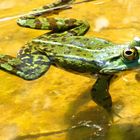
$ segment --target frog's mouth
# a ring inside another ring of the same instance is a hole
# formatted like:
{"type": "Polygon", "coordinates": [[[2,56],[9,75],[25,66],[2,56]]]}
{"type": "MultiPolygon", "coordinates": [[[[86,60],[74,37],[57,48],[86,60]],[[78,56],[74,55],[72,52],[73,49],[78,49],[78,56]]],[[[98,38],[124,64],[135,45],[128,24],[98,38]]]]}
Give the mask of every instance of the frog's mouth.
{"type": "Polygon", "coordinates": [[[140,60],[138,58],[134,60],[128,61],[130,62],[124,61],[125,60],[121,57],[123,56],[121,56],[119,57],[113,61],[111,61],[107,62],[104,66],[100,71],[100,73],[107,74],[112,74],[117,73],[123,71],[137,70],[139,69],[140,71],[140,62],[139,62],[140,60]]]}
{"type": "Polygon", "coordinates": [[[108,59],[103,67],[100,71],[100,73],[108,74],[112,74],[117,73],[122,71],[126,71],[140,69],[140,48],[139,48],[135,46],[136,47],[129,47],[124,49],[122,53],[112,57],[108,59]]]}
{"type": "Polygon", "coordinates": [[[123,67],[119,67],[112,69],[114,68],[104,68],[100,70],[100,73],[103,74],[114,74],[125,71],[132,71],[130,70],[136,71],[140,71],[140,68],[127,68],[126,66],[126,68],[122,66],[123,67]]]}

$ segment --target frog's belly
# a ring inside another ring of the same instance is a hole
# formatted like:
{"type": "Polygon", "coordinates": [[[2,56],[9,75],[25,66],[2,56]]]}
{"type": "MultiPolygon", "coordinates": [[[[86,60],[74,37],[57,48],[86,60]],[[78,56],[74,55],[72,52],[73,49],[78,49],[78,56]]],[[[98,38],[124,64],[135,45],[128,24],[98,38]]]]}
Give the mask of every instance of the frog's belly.
{"type": "Polygon", "coordinates": [[[88,74],[86,75],[90,74],[88,75],[99,73],[100,69],[98,65],[97,66],[96,62],[92,61],[89,61],[83,58],[69,57],[53,57],[53,63],[54,65],[66,70],[72,72],[82,74],[88,74]]]}

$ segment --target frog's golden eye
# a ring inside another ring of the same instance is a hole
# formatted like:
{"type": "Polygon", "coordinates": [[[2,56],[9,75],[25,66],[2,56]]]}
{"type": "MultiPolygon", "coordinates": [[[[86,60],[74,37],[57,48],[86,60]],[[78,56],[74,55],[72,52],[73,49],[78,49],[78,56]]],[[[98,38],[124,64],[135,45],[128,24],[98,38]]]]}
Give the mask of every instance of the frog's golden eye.
{"type": "Polygon", "coordinates": [[[124,58],[129,61],[130,61],[134,60],[138,58],[138,53],[136,48],[128,48],[124,50],[123,53],[123,58],[124,58]]]}

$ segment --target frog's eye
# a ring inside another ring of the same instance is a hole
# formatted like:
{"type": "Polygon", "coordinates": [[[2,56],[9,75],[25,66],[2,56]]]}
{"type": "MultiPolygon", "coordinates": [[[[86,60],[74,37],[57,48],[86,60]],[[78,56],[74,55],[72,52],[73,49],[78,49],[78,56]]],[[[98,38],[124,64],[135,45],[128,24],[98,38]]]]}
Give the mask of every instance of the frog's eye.
{"type": "Polygon", "coordinates": [[[128,48],[124,50],[123,53],[123,58],[124,58],[129,61],[130,61],[134,60],[138,58],[138,53],[136,48],[128,48]]]}

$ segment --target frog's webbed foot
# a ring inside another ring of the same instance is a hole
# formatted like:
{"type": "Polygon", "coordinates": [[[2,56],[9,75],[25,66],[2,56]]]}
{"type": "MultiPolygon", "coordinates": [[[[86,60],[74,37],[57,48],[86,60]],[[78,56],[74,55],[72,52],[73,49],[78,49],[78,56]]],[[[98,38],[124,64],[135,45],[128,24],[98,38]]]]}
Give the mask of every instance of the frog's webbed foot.
{"type": "Polygon", "coordinates": [[[49,10],[51,11],[46,13],[51,13],[56,10],[59,10],[59,12],[62,10],[66,9],[64,8],[69,8],[69,5],[75,1],[76,0],[58,0],[50,4],[45,5],[36,9],[33,9],[33,11],[31,13],[34,15],[34,11],[36,14],[35,15],[38,16],[43,15],[41,14],[45,13],[45,10],[47,9],[51,9],[53,10],[49,10]]]}
{"type": "Polygon", "coordinates": [[[107,112],[111,121],[113,121],[114,115],[119,117],[120,119],[120,116],[113,110],[112,105],[112,101],[111,97],[109,93],[109,87],[110,81],[113,76],[114,75],[99,75],[98,79],[97,80],[93,86],[91,93],[92,98],[97,104],[98,105],[104,108],[107,112]]]}
{"type": "Polygon", "coordinates": [[[109,110],[105,110],[107,111],[107,115],[111,123],[116,122],[116,120],[119,121],[117,120],[122,118],[123,117],[119,115],[118,112],[115,111],[114,108],[111,108],[110,112],[109,110]]]}
{"type": "Polygon", "coordinates": [[[55,2],[50,4],[46,4],[48,5],[41,7],[44,9],[46,9],[54,7],[63,5],[67,5],[72,3],[76,0],[58,0],[55,2]]]}

